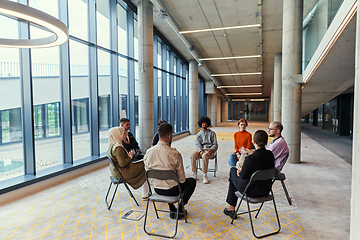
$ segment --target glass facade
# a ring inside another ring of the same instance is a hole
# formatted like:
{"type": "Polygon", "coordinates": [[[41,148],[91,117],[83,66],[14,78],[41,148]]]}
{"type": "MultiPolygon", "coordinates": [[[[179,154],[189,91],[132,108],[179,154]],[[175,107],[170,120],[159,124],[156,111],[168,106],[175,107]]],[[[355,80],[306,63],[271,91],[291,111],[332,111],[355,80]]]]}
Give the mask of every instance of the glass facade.
{"type": "MultiPolygon", "coordinates": [[[[131,131],[136,135],[139,111],[138,102],[138,41],[137,16],[124,2],[75,0],[70,1],[46,0],[30,0],[28,4],[68,23],[70,38],[69,42],[59,47],[25,50],[1,48],[0,53],[0,190],[10,183],[5,181],[12,179],[14,184],[24,182],[24,174],[30,180],[84,163],[94,161],[107,154],[108,142],[108,129],[119,124],[119,118],[126,117],[131,120],[131,131]],[[58,17],[58,12],[65,13],[65,16],[58,17]],[[117,39],[115,43],[109,39],[117,39]]],[[[164,37],[154,34],[154,131],[157,132],[157,121],[164,119],[174,126],[174,133],[180,133],[188,130],[188,63],[170,46],[164,42],[164,37]]],[[[1,38],[18,38],[20,35],[33,38],[48,36],[48,32],[35,26],[26,29],[26,24],[0,15],[0,24],[6,28],[0,34],[1,38]]]]}
{"type": "Polygon", "coordinates": [[[249,121],[263,121],[268,122],[269,102],[267,101],[237,101],[239,102],[235,102],[229,103],[228,112],[228,119],[230,120],[234,120],[236,121],[242,118],[243,118],[249,121]]]}
{"type": "Polygon", "coordinates": [[[304,1],[303,28],[303,70],[306,68],[320,43],[327,30],[334,18],[344,0],[318,0],[316,1],[304,1]]]}

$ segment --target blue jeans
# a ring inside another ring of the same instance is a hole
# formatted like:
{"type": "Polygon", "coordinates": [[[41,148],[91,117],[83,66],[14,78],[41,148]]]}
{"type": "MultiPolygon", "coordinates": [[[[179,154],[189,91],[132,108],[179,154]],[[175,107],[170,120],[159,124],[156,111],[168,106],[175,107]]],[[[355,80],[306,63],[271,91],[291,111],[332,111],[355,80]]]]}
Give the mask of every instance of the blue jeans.
{"type": "Polygon", "coordinates": [[[229,159],[228,162],[230,166],[230,167],[235,166],[236,166],[236,163],[238,160],[236,153],[232,153],[234,154],[231,154],[229,159]]]}

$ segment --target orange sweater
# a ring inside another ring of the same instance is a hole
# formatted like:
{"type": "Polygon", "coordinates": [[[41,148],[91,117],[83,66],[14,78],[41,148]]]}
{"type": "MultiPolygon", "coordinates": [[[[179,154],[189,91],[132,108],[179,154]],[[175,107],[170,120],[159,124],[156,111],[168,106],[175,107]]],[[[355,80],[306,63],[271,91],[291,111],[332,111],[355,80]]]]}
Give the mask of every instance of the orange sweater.
{"type": "Polygon", "coordinates": [[[251,149],[251,144],[252,136],[249,132],[245,131],[241,132],[242,131],[237,131],[234,135],[235,147],[235,149],[238,153],[239,149],[239,148],[244,147],[248,149],[251,149]]]}

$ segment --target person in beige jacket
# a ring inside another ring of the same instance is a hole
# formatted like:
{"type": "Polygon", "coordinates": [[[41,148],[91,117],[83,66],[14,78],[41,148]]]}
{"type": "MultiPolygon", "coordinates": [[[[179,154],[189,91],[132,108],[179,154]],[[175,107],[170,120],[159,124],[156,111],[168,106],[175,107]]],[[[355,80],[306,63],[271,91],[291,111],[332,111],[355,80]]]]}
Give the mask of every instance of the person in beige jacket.
{"type": "MultiPolygon", "coordinates": [[[[109,130],[109,146],[107,154],[112,158],[114,165],[120,172],[125,180],[132,188],[137,189],[143,186],[142,193],[142,197],[145,198],[148,196],[148,188],[146,183],[145,185],[145,170],[143,161],[139,161],[135,163],[131,161],[136,151],[132,150],[129,153],[122,144],[122,141],[127,138],[127,133],[123,127],[114,127],[109,130]]],[[[120,176],[111,164],[109,167],[111,174],[114,178],[119,179],[120,176]]]]}

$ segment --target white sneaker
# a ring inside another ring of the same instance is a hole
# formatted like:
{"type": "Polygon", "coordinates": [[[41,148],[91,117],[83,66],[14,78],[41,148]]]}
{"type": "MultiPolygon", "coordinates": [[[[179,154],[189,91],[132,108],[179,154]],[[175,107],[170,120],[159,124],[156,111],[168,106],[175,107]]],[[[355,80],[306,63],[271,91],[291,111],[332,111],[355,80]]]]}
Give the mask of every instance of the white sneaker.
{"type": "Polygon", "coordinates": [[[192,174],[192,177],[195,179],[197,179],[197,173],[196,172],[192,174]]]}
{"type": "Polygon", "coordinates": [[[207,175],[204,175],[203,178],[203,182],[204,184],[208,184],[209,183],[207,175]]]}

